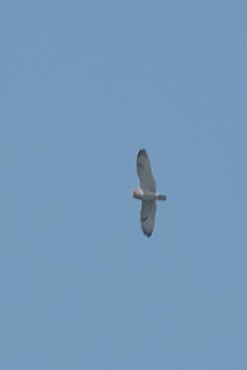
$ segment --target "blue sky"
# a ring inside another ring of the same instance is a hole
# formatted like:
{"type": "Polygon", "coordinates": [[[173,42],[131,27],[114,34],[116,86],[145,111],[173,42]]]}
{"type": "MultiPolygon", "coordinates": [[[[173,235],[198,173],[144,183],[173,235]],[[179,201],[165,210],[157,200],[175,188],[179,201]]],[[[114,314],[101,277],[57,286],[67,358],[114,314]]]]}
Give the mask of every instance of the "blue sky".
{"type": "Polygon", "coordinates": [[[1,290],[0,367],[4,370],[139,370],[242,370],[247,368],[247,233],[246,229],[247,213],[247,107],[247,48],[246,1],[3,1],[1,5],[1,113],[0,136],[1,180],[0,286],[1,290]],[[148,239],[142,233],[139,223],[140,202],[131,198],[132,189],[139,185],[135,167],[136,153],[143,147],[148,150],[159,190],[168,195],[168,200],[158,206],[157,221],[153,236],[148,239]]]}

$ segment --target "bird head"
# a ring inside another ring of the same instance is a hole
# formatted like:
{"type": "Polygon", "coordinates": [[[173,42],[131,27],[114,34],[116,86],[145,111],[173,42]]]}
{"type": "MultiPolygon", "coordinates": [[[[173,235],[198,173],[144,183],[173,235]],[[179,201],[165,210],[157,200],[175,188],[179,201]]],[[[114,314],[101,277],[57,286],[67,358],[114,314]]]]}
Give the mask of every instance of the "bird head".
{"type": "Polygon", "coordinates": [[[142,189],[140,188],[134,190],[132,195],[133,195],[134,198],[138,199],[142,199],[143,194],[144,194],[142,189]]]}

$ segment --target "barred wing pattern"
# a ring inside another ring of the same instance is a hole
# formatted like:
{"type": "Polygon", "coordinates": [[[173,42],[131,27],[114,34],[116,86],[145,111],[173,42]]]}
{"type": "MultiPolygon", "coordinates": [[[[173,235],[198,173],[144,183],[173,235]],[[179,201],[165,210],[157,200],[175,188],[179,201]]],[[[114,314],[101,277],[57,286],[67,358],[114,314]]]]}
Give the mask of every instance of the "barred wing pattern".
{"type": "Polygon", "coordinates": [[[155,223],[155,219],[156,209],[157,208],[156,203],[155,201],[144,201],[143,199],[142,203],[141,214],[141,223],[142,229],[145,235],[149,237],[151,236],[154,228],[155,223]]]}
{"type": "Polygon", "coordinates": [[[156,190],[156,184],[153,176],[151,167],[149,159],[145,149],[141,149],[138,153],[137,158],[137,172],[140,180],[140,184],[141,188],[145,191],[154,192],[155,194],[156,190]]]}

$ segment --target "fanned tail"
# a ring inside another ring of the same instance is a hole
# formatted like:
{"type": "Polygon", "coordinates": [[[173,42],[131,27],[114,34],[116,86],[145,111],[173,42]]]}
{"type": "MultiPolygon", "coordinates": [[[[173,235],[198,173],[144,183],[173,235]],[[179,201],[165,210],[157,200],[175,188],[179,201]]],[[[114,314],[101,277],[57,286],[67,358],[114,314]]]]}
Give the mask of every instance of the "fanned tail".
{"type": "Polygon", "coordinates": [[[167,196],[162,194],[158,194],[157,197],[158,200],[165,201],[167,198],[167,196]]]}

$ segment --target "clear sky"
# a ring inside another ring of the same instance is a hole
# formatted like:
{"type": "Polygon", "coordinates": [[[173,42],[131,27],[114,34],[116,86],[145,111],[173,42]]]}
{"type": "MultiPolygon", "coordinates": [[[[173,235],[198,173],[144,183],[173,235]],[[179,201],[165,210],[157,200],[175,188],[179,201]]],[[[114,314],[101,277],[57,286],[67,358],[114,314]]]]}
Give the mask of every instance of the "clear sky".
{"type": "Polygon", "coordinates": [[[216,1],[81,1],[26,1],[4,0],[0,4],[1,86],[0,161],[1,167],[0,196],[0,369],[8,370],[247,370],[247,58],[247,1],[216,1]],[[158,205],[157,220],[153,236],[147,239],[142,233],[139,222],[140,202],[131,198],[132,190],[139,185],[135,166],[136,154],[140,148],[146,148],[151,160],[159,191],[166,193],[169,200],[158,205]]]}

